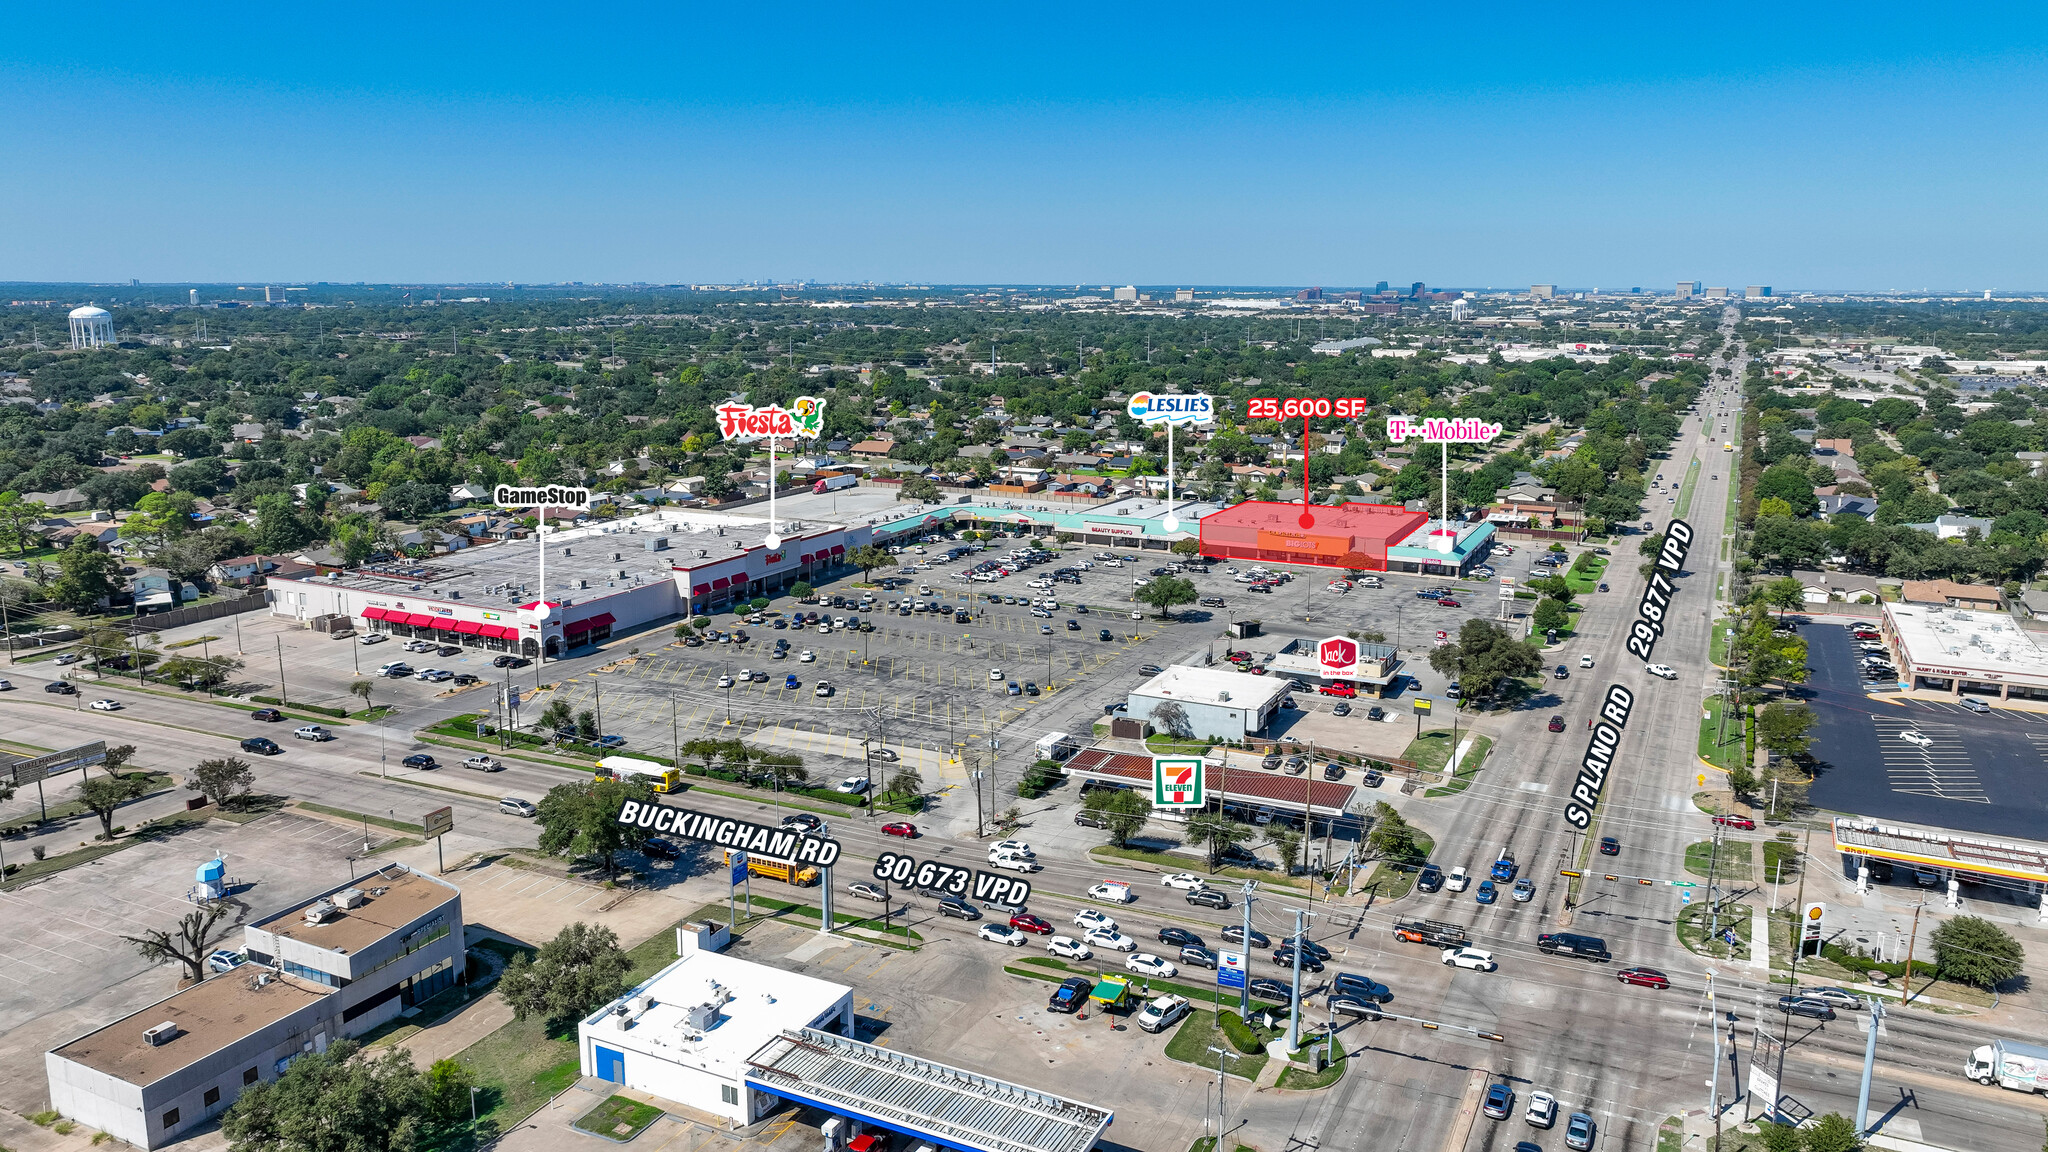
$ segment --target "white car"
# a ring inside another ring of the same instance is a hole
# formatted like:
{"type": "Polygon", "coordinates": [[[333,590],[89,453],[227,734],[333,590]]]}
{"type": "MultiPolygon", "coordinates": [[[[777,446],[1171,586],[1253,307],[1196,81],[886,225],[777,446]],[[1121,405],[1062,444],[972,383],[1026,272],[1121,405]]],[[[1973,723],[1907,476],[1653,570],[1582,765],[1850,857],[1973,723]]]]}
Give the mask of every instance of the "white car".
{"type": "Polygon", "coordinates": [[[1022,947],[1027,941],[1026,934],[1006,924],[989,923],[980,927],[976,934],[982,939],[1011,946],[1022,947]]]}
{"type": "Polygon", "coordinates": [[[814,687],[814,696],[820,698],[831,697],[834,693],[834,689],[829,681],[819,680],[814,687]]]}
{"type": "Polygon", "coordinates": [[[363,645],[371,645],[385,642],[388,638],[385,634],[376,632],[368,632],[359,637],[359,643],[363,645]]]}
{"type": "Polygon", "coordinates": [[[855,795],[865,792],[869,786],[869,779],[864,776],[850,776],[843,779],[834,786],[835,791],[845,794],[855,795]]]}
{"type": "Polygon", "coordinates": [[[1117,922],[1105,913],[1095,909],[1082,909],[1075,914],[1072,921],[1074,925],[1085,930],[1107,930],[1113,932],[1118,928],[1117,922]]]}
{"type": "Polygon", "coordinates": [[[717,683],[717,688],[730,688],[735,686],[735,679],[729,674],[720,676],[717,683]]]}
{"type": "Polygon", "coordinates": [[[1197,890],[1207,887],[1206,881],[1194,874],[1180,873],[1166,875],[1161,878],[1161,885],[1181,890],[1197,890]]]}
{"type": "Polygon", "coordinates": [[[453,679],[455,675],[452,671],[436,669],[429,669],[417,674],[417,679],[432,682],[444,682],[453,679]]]}
{"type": "Polygon", "coordinates": [[[1453,868],[1446,878],[1446,888],[1453,892],[1461,892],[1466,890],[1471,882],[1471,876],[1462,865],[1453,868]]]}
{"type": "Polygon", "coordinates": [[[1533,1091],[1530,1095],[1525,1116],[1526,1122],[1532,1127],[1547,1129],[1554,1126],[1558,1110],[1558,1103],[1554,1096],[1544,1091],[1533,1091]]]}
{"type": "Polygon", "coordinates": [[[1645,666],[1645,671],[1653,675],[1669,680],[1675,680],[1678,674],[1672,667],[1662,664],[1649,664],[1645,666]]]}
{"type": "Polygon", "coordinates": [[[1128,885],[1120,882],[1106,882],[1092,885],[1087,893],[1091,898],[1120,904],[1130,902],[1134,899],[1134,894],[1128,885]]]}
{"type": "Polygon", "coordinates": [[[746,682],[751,683],[754,677],[754,673],[751,669],[743,668],[738,673],[738,678],[740,682],[746,682]]]}
{"type": "Polygon", "coordinates": [[[1126,959],[1125,966],[1127,970],[1143,975],[1164,978],[1170,978],[1178,975],[1179,969],[1176,965],[1160,957],[1147,953],[1137,953],[1126,959]]]}
{"type": "Polygon", "coordinates": [[[108,712],[120,710],[122,706],[118,701],[111,699],[102,699],[91,702],[90,708],[99,711],[108,712]]]}
{"type": "Polygon", "coordinates": [[[811,650],[801,650],[798,656],[799,662],[814,662],[816,658],[814,654],[811,650]]]}
{"type": "Polygon", "coordinates": [[[436,650],[437,645],[423,640],[415,639],[409,641],[403,646],[406,651],[416,653],[436,650]]]}
{"type": "Polygon", "coordinates": [[[989,847],[989,853],[1011,853],[1029,857],[1035,855],[1031,845],[1027,842],[1013,839],[1007,839],[993,843],[989,847]]]}
{"type": "Polygon", "coordinates": [[[59,666],[64,666],[78,663],[82,658],[80,654],[76,653],[64,653],[55,658],[54,663],[59,666]]]}
{"type": "Polygon", "coordinates": [[[1134,939],[1112,929],[1097,929],[1087,933],[1085,939],[1091,945],[1121,952],[1135,952],[1137,943],[1134,939]]]}
{"type": "Polygon", "coordinates": [[[1579,666],[1584,669],[1592,669],[1595,665],[1595,659],[1590,655],[1582,655],[1579,660],[1579,666]]]}
{"type": "Polygon", "coordinates": [[[1046,948],[1049,954],[1066,958],[1083,960],[1092,959],[1094,954],[1090,948],[1080,941],[1068,936],[1056,935],[1047,940],[1046,948]]]}
{"type": "MultiPolygon", "coordinates": [[[[1914,730],[1907,730],[1900,733],[1900,739],[1917,747],[1924,748],[1931,747],[1932,740],[1924,734],[1914,730]]],[[[94,707],[98,708],[101,704],[95,702],[94,707]]]]}
{"type": "Polygon", "coordinates": [[[1002,670],[999,668],[990,668],[987,678],[991,681],[1002,681],[1004,677],[1002,670]]]}
{"type": "Polygon", "coordinates": [[[1475,971],[1493,971],[1498,967],[1494,957],[1487,951],[1469,947],[1455,947],[1442,950],[1442,960],[1444,964],[1475,971]]]}

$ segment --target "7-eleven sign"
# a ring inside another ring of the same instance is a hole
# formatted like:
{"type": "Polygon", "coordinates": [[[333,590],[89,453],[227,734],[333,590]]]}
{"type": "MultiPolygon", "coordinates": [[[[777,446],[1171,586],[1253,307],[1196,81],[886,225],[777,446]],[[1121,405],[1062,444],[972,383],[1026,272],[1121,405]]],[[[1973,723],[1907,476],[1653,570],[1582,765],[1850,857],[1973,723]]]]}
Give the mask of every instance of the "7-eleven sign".
{"type": "Polygon", "coordinates": [[[1197,757],[1153,757],[1154,807],[1200,808],[1206,804],[1203,773],[1204,761],[1197,757]]]}

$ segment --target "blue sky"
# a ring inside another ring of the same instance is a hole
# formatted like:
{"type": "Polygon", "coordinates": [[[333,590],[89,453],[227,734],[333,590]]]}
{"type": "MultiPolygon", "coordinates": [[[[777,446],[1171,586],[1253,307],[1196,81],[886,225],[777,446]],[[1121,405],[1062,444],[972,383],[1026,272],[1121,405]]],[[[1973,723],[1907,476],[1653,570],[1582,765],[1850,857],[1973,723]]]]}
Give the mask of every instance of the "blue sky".
{"type": "Polygon", "coordinates": [[[2047,33],[2039,6],[1657,6],[1639,4],[1366,6],[1269,12],[1257,5],[1032,5],[962,14],[962,6],[592,5],[568,22],[566,5],[111,5],[79,37],[75,8],[15,8],[1,52],[0,280],[728,281],[755,277],[943,282],[1527,285],[1667,287],[1677,279],[1801,288],[2009,290],[2048,287],[2048,118],[2040,114],[2047,33]]]}

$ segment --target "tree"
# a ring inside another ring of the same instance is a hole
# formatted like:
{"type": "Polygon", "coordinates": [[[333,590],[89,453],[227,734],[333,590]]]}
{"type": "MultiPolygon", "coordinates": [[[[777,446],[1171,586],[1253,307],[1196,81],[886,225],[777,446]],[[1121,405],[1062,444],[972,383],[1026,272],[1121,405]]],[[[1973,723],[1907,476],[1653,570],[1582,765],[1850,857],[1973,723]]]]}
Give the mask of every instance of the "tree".
{"type": "Polygon", "coordinates": [[[1219,813],[1205,813],[1188,821],[1186,837],[1190,842],[1203,846],[1206,852],[1208,871],[1214,872],[1225,849],[1251,839],[1255,834],[1253,828],[1219,813]]]}
{"type": "Polygon", "coordinates": [[[799,581],[790,586],[789,590],[792,597],[800,600],[810,597],[815,593],[815,589],[805,581],[799,581]]]}
{"type": "Polygon", "coordinates": [[[901,765],[889,774],[885,788],[886,794],[909,799],[923,794],[923,783],[921,775],[913,766],[901,765]]]}
{"type": "Polygon", "coordinates": [[[1302,833],[1286,828],[1277,828],[1269,833],[1268,840],[1275,848],[1281,862],[1283,873],[1291,875],[1302,866],[1302,850],[1307,840],[1302,833]]]}
{"type": "Polygon", "coordinates": [[[530,961],[524,955],[513,958],[499,981],[499,990],[518,1018],[539,1017],[553,1027],[581,1017],[612,1000],[625,990],[624,978],[632,963],[610,928],[577,922],[562,929],[553,939],[542,945],[530,961]]]}
{"type": "Polygon", "coordinates": [[[651,784],[612,779],[559,785],[549,790],[538,806],[536,820],[542,826],[537,846],[546,853],[574,858],[600,857],[607,874],[615,874],[614,853],[645,838],[645,832],[618,824],[616,817],[629,799],[652,804],[655,796],[651,784]]]}
{"type": "Polygon", "coordinates": [[[569,727],[573,718],[573,707],[565,700],[557,698],[551,701],[541,714],[540,721],[542,727],[559,742],[559,734],[564,728],[569,727]]]}
{"type": "Polygon", "coordinates": [[[1375,858],[1410,862],[1420,856],[1416,839],[1416,830],[1389,804],[1380,800],[1374,804],[1372,827],[1366,838],[1366,849],[1375,858]]]}
{"type": "Polygon", "coordinates": [[[371,695],[374,689],[374,683],[367,679],[355,679],[348,686],[348,691],[362,700],[366,711],[370,708],[371,695]]]}
{"type": "Polygon", "coordinates": [[[1194,602],[1197,598],[1197,592],[1191,581],[1181,577],[1166,576],[1154,578],[1137,592],[1136,596],[1139,601],[1159,609],[1163,618],[1170,615],[1170,611],[1175,605],[1194,602]]]}
{"type": "Polygon", "coordinates": [[[1774,701],[1759,709],[1757,716],[1757,742],[1782,756],[1795,757],[1805,753],[1810,743],[1809,733],[1817,719],[1807,706],[1786,701],[1774,701]]]}
{"type": "Polygon", "coordinates": [[[1570,617],[1569,610],[1559,601],[1546,596],[1539,601],[1533,613],[1533,624],[1536,629],[1546,633],[1567,628],[1570,617]]]}
{"type": "Polygon", "coordinates": [[[1114,846],[1122,847],[1143,828],[1150,815],[1151,805],[1144,795],[1129,789],[1105,789],[1091,792],[1083,798],[1082,809],[1103,818],[1107,825],[1105,830],[1114,846]]]}
{"type": "Polygon", "coordinates": [[[1802,1131],[1789,1125],[1766,1121],[1760,1123],[1760,1138],[1766,1152],[1802,1152],[1802,1131]]]}
{"type": "Polygon", "coordinates": [[[1831,1112],[1816,1119],[1803,1132],[1803,1142],[1806,1152],[1856,1152],[1866,1146],[1860,1137],[1858,1125],[1840,1114],[1831,1112]]]}
{"type": "MultiPolygon", "coordinates": [[[[1505,629],[1489,621],[1473,619],[1461,626],[1457,643],[1457,667],[1463,695],[1468,698],[1486,697],[1493,694],[1502,682],[1537,672],[1543,667],[1543,655],[1535,645],[1510,636],[1505,629]]],[[[1436,658],[1432,653],[1432,666],[1436,667],[1436,658]]]]}
{"type": "Polygon", "coordinates": [[[154,965],[175,961],[185,966],[185,979],[194,982],[204,979],[206,959],[233,927],[240,925],[247,908],[237,901],[220,901],[208,907],[188,913],[183,917],[175,931],[149,930],[140,936],[122,936],[124,940],[134,945],[143,959],[154,965]],[[215,930],[232,911],[234,921],[216,934],[215,930]]]}
{"type": "Polygon", "coordinates": [[[1192,557],[1198,555],[1200,550],[1199,540],[1193,537],[1189,537],[1174,542],[1170,547],[1170,552],[1175,555],[1186,557],[1192,557]]]}
{"type": "Polygon", "coordinates": [[[854,549],[848,556],[848,561],[862,569],[865,582],[874,568],[886,566],[894,563],[894,558],[885,548],[872,544],[867,544],[854,549]]]}
{"type": "Polygon", "coordinates": [[[576,713],[575,720],[575,731],[578,740],[587,743],[591,743],[601,736],[593,710],[586,709],[576,713]]]}
{"type": "Polygon", "coordinates": [[[230,808],[253,787],[255,780],[251,764],[237,757],[201,760],[194,767],[194,775],[185,782],[185,789],[201,793],[221,808],[230,808]]]}
{"type": "Polygon", "coordinates": [[[469,1117],[467,1072],[435,1066],[441,1077],[418,1072],[407,1049],[386,1050],[374,1057],[363,1053],[357,1040],[337,1040],[323,1053],[308,1052],[294,1058],[279,1078],[247,1086],[221,1119],[230,1152],[408,1152],[451,1144],[469,1117]]]}
{"type": "Polygon", "coordinates": [[[48,593],[52,599],[78,612],[92,611],[104,601],[110,599],[119,588],[119,562],[112,556],[97,550],[89,539],[81,537],[58,558],[59,575],[49,585],[48,593]]]}
{"type": "Polygon", "coordinates": [[[31,543],[39,542],[33,526],[48,512],[42,505],[24,502],[17,491],[0,492],[0,545],[14,549],[18,555],[25,555],[31,543]]]}
{"type": "Polygon", "coordinates": [[[1175,701],[1166,701],[1155,705],[1150,715],[1152,724],[1162,731],[1176,737],[1185,738],[1192,734],[1191,722],[1184,708],[1175,701]]]}
{"type": "Polygon", "coordinates": [[[1786,576],[1775,579],[1764,585],[1760,592],[1762,602],[1778,610],[1780,614],[1803,607],[1805,600],[1805,586],[1797,577],[1786,576]]]}
{"type": "Polygon", "coordinates": [[[1958,916],[1937,928],[1929,938],[1935,953],[1937,970],[1942,978],[1988,990],[1994,989],[2021,974],[2025,952],[2017,940],[1994,923],[1974,916],[1958,916]]]}
{"type": "Polygon", "coordinates": [[[242,660],[223,654],[212,656],[174,656],[164,661],[159,671],[161,675],[175,681],[201,687],[209,691],[223,683],[245,666],[242,660]]]}
{"type": "Polygon", "coordinates": [[[137,748],[133,745],[123,745],[111,746],[104,751],[102,762],[102,769],[108,776],[118,776],[122,770],[136,754],[137,748]]]}
{"type": "Polygon", "coordinates": [[[113,834],[113,820],[119,806],[142,796],[148,788],[146,779],[139,775],[121,777],[113,776],[95,777],[84,781],[80,788],[81,802],[101,820],[103,831],[102,839],[111,841],[113,834]]]}

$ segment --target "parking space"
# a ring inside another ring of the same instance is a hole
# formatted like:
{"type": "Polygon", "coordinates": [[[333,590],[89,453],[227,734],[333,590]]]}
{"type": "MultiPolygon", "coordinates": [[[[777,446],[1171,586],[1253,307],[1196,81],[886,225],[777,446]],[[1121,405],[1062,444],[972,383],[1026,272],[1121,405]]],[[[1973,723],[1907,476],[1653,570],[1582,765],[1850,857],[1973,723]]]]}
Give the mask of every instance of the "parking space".
{"type": "Polygon", "coordinates": [[[2048,813],[2048,727],[2036,714],[1995,707],[1983,715],[1949,702],[1872,696],[1865,688],[1854,645],[1843,625],[1814,623],[1800,630],[1808,642],[1810,679],[1800,692],[1816,713],[1812,749],[1816,771],[1809,799],[1822,809],[1990,835],[2035,837],[2048,813]]]}
{"type": "Polygon", "coordinates": [[[237,655],[245,664],[232,683],[246,687],[247,694],[281,695],[293,702],[360,709],[363,703],[348,692],[348,684],[365,677],[375,683],[372,704],[420,704],[461,690],[452,680],[433,682],[377,676],[380,666],[401,660],[417,670],[431,668],[492,681],[505,675],[490,664],[496,654],[479,647],[459,648],[452,654],[405,652],[403,639],[364,645],[357,639],[339,639],[300,627],[296,621],[255,612],[236,618],[209,621],[165,631],[159,641],[165,645],[214,636],[193,650],[213,655],[237,655]]]}

